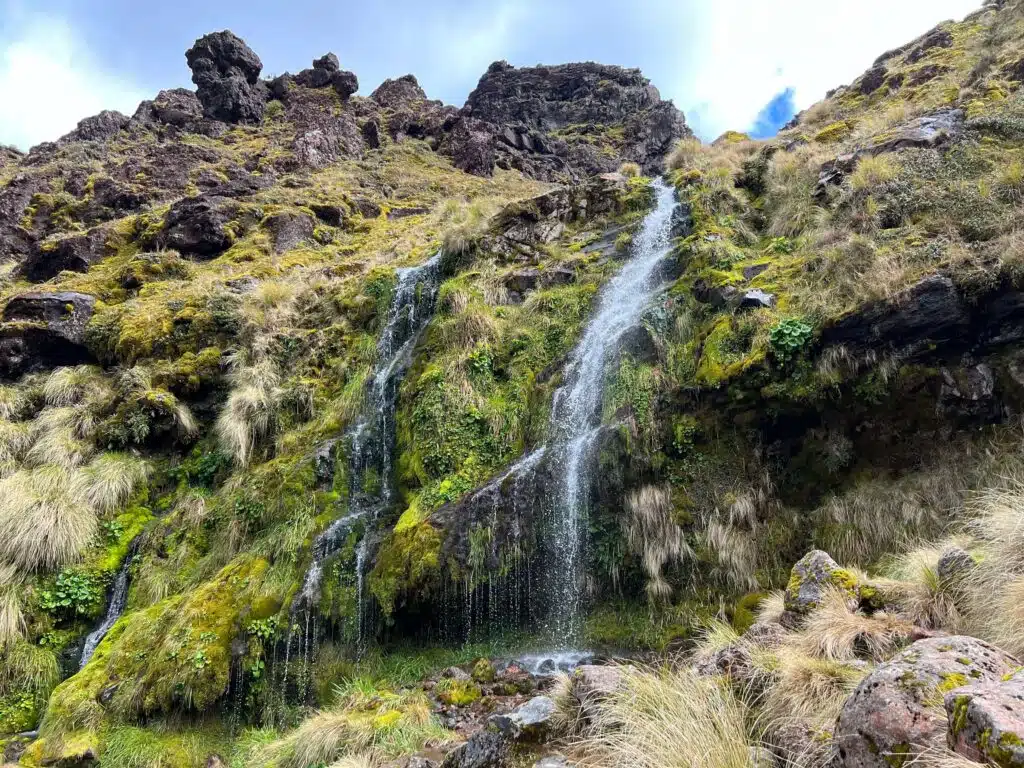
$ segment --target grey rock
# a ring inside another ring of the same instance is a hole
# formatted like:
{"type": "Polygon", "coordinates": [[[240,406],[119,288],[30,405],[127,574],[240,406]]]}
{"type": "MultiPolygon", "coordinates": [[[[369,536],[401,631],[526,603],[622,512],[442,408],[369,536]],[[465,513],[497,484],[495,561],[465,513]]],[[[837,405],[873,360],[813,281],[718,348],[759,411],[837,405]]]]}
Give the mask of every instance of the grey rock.
{"type": "Polygon", "coordinates": [[[947,742],[953,750],[969,759],[1006,768],[1019,768],[1024,765],[1024,673],[1018,672],[1009,678],[996,683],[972,684],[949,693],[945,697],[944,704],[948,719],[947,742]]]}
{"type": "Polygon", "coordinates": [[[843,589],[847,588],[842,582],[843,572],[839,565],[826,553],[820,550],[814,550],[806,555],[794,565],[785,593],[785,607],[787,611],[799,615],[805,615],[811,612],[820,602],[826,590],[833,587],[843,589]]]}
{"type": "Polygon", "coordinates": [[[440,768],[506,768],[512,764],[507,741],[500,734],[486,731],[482,731],[475,734],[466,742],[457,747],[446,755],[440,768]]]}
{"type": "Polygon", "coordinates": [[[983,363],[959,369],[941,368],[942,383],[939,394],[938,409],[948,415],[971,418],[999,418],[1001,410],[998,402],[994,396],[995,388],[995,377],[991,368],[983,363]]]}
{"type": "Polygon", "coordinates": [[[572,768],[572,765],[567,758],[561,755],[551,755],[544,757],[534,763],[533,768],[572,768]]]}
{"type": "Polygon", "coordinates": [[[335,473],[336,459],[335,451],[339,440],[333,439],[319,444],[315,449],[313,457],[314,469],[314,473],[320,487],[330,487],[333,481],[335,473]]]}
{"type": "Polygon", "coordinates": [[[937,574],[940,584],[946,587],[952,587],[959,583],[974,569],[977,564],[973,557],[960,547],[951,547],[942,552],[937,564],[937,574]]]}
{"type": "Polygon", "coordinates": [[[293,249],[312,238],[314,230],[314,220],[308,214],[293,212],[282,212],[271,216],[266,219],[265,224],[271,234],[275,253],[284,253],[293,249]]]}
{"type": "Polygon", "coordinates": [[[394,109],[401,106],[405,106],[413,102],[426,100],[426,95],[414,75],[408,74],[396,79],[387,79],[371,94],[370,98],[381,106],[387,108],[394,109]]]}
{"type": "Polygon", "coordinates": [[[129,125],[130,119],[118,111],[106,110],[97,115],[86,118],[79,122],[76,129],[70,134],[62,139],[61,143],[71,140],[92,141],[106,141],[115,137],[129,125]]]}
{"type": "Polygon", "coordinates": [[[509,713],[493,715],[488,719],[488,727],[503,735],[507,739],[517,742],[521,741],[538,742],[545,741],[550,734],[552,721],[556,708],[553,700],[545,696],[536,696],[509,713]]]}
{"type": "Polygon", "coordinates": [[[347,215],[347,210],[340,205],[322,204],[311,204],[310,207],[319,220],[331,226],[339,227],[343,225],[347,215]]]}
{"type": "Polygon", "coordinates": [[[468,681],[472,679],[470,674],[466,671],[456,666],[453,666],[446,669],[442,672],[442,678],[451,679],[459,681],[468,681]]]}
{"type": "Polygon", "coordinates": [[[743,275],[746,280],[751,280],[761,274],[769,268],[770,268],[771,264],[767,263],[754,265],[743,267],[743,275]]]}
{"type": "Polygon", "coordinates": [[[469,118],[460,118],[443,140],[441,150],[451,156],[454,166],[473,175],[488,177],[492,175],[496,161],[496,140],[494,127],[486,122],[469,118]]]}
{"type": "Polygon", "coordinates": [[[338,57],[333,53],[328,53],[323,56],[313,61],[313,68],[333,73],[339,71],[340,67],[340,63],[338,57]]]}
{"type": "Polygon", "coordinates": [[[336,115],[323,113],[317,110],[309,110],[299,118],[300,128],[291,146],[294,160],[290,163],[285,159],[284,170],[295,170],[299,168],[322,169],[344,158],[361,157],[364,146],[363,139],[358,126],[352,114],[346,110],[336,115]]]}
{"type": "Polygon", "coordinates": [[[845,768],[889,768],[894,760],[910,760],[924,749],[933,748],[944,739],[947,729],[946,719],[929,705],[930,700],[953,688],[953,695],[969,681],[994,683],[1019,666],[1017,660],[983,641],[964,635],[920,640],[890,661],[879,666],[863,680],[844,705],[836,726],[834,739],[845,768]]]}
{"type": "Polygon", "coordinates": [[[887,74],[887,68],[883,65],[876,65],[861,77],[859,85],[859,90],[861,94],[868,95],[879,89],[885,81],[887,74]]]}
{"type": "Polygon", "coordinates": [[[777,762],[774,754],[769,749],[758,746],[750,746],[750,764],[751,768],[776,768],[777,762]]]}

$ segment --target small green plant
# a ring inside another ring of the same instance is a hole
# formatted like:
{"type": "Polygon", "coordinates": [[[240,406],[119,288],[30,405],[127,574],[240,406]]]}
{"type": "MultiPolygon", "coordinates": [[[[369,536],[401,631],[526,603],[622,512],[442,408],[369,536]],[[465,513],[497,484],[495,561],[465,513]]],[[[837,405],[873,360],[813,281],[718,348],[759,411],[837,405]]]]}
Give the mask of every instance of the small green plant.
{"type": "Polygon", "coordinates": [[[781,321],[772,328],[769,334],[769,339],[772,351],[776,359],[783,363],[791,361],[803,351],[809,343],[813,335],[813,328],[804,321],[794,318],[790,318],[781,321]]]}
{"type": "Polygon", "coordinates": [[[279,621],[277,616],[272,616],[265,619],[251,621],[248,627],[249,634],[264,643],[274,637],[277,632],[279,625],[279,621]]]}
{"type": "Polygon", "coordinates": [[[40,607],[45,611],[59,618],[72,619],[90,614],[98,608],[104,599],[106,585],[102,577],[83,571],[65,571],[58,574],[52,588],[41,591],[39,597],[40,607]]]}
{"type": "Polygon", "coordinates": [[[795,249],[795,245],[791,239],[784,236],[770,238],[761,252],[765,255],[785,255],[792,254],[795,249]]]}

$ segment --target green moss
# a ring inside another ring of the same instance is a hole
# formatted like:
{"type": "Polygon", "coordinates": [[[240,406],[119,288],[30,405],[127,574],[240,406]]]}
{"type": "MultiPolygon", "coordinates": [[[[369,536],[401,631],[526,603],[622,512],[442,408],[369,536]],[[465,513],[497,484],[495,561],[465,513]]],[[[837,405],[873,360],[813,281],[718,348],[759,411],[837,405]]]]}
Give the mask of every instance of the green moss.
{"type": "Polygon", "coordinates": [[[181,710],[206,710],[215,705],[227,688],[232,658],[232,643],[252,614],[250,607],[261,592],[261,580],[268,567],[266,560],[242,555],[213,579],[186,594],[171,597],[148,608],[126,614],[112,627],[87,666],[56,689],[42,727],[47,737],[83,728],[97,728],[106,718],[105,710],[95,702],[100,691],[113,687],[114,692],[108,708],[124,716],[181,710]]]}
{"type": "Polygon", "coordinates": [[[940,676],[941,681],[937,687],[938,691],[943,694],[958,688],[965,686],[970,682],[964,674],[960,673],[943,672],[940,676]]]}
{"type": "Polygon", "coordinates": [[[473,681],[447,678],[439,681],[435,689],[439,699],[450,706],[464,707],[473,704],[481,698],[482,692],[480,685],[473,681]]]}
{"type": "Polygon", "coordinates": [[[494,666],[487,658],[481,658],[476,661],[472,670],[472,678],[479,683],[490,683],[494,682],[496,675],[496,671],[494,666]]]}
{"type": "Polygon", "coordinates": [[[386,616],[390,616],[394,610],[398,599],[402,594],[423,588],[440,575],[440,565],[441,533],[428,522],[413,522],[403,514],[403,518],[381,546],[374,567],[369,576],[369,586],[386,616]]]}
{"type": "Polygon", "coordinates": [[[819,130],[814,136],[814,141],[821,143],[836,143],[844,140],[852,133],[852,125],[846,121],[837,121],[819,130]]]}

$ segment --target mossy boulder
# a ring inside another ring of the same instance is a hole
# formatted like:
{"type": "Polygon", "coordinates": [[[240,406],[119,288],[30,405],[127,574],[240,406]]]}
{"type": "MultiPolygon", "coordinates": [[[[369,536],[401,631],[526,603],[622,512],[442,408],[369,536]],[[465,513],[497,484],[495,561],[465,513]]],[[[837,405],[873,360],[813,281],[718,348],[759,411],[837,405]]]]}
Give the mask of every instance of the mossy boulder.
{"type": "Polygon", "coordinates": [[[474,665],[472,672],[472,678],[479,683],[489,683],[494,682],[496,675],[496,671],[494,666],[487,658],[480,658],[474,665]]]}
{"type": "Polygon", "coordinates": [[[269,565],[266,560],[244,554],[220,571],[215,577],[198,587],[122,617],[101,642],[89,664],[55,689],[42,725],[43,735],[58,738],[53,743],[64,741],[66,734],[85,728],[94,729],[112,713],[122,717],[137,717],[159,712],[206,711],[213,707],[227,691],[236,642],[248,621],[268,618],[281,606],[278,599],[263,600],[262,579],[269,565]]]}
{"type": "Polygon", "coordinates": [[[1024,764],[1024,673],[1019,672],[996,684],[973,684],[947,694],[944,702],[948,720],[947,740],[950,747],[969,759],[992,764],[1004,768],[1021,768],[1024,764]]]}
{"type": "MultiPolygon", "coordinates": [[[[965,636],[922,639],[890,661],[881,665],[864,679],[846,702],[838,720],[834,737],[845,768],[891,768],[904,765],[942,737],[948,726],[940,712],[945,695],[973,684],[995,684],[1019,667],[1019,661],[981,640],[965,636]]],[[[957,698],[955,694],[951,705],[957,711],[957,698]]]]}
{"type": "Polygon", "coordinates": [[[818,606],[826,590],[830,588],[836,588],[849,595],[852,603],[858,600],[858,586],[856,578],[848,571],[842,568],[826,553],[820,550],[814,550],[799,560],[793,568],[785,593],[785,610],[799,617],[806,616],[818,606]]]}

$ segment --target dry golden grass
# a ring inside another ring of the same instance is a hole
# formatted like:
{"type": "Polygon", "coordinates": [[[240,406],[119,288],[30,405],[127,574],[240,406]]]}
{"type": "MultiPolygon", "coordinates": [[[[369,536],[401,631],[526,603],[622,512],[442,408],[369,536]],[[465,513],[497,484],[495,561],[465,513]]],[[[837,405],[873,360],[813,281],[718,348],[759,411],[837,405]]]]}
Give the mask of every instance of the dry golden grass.
{"type": "Polygon", "coordinates": [[[365,690],[354,683],[350,692],[340,692],[339,703],[333,709],[315,714],[279,740],[258,748],[249,764],[279,768],[305,768],[310,765],[328,765],[340,760],[378,759],[413,753],[427,746],[435,746],[451,739],[453,734],[440,726],[431,712],[430,702],[422,692],[396,694],[385,691],[365,690]]]}
{"type": "Polygon", "coordinates": [[[107,514],[123,506],[139,486],[146,481],[150,471],[150,466],[147,462],[127,454],[113,453],[105,453],[95,459],[75,475],[73,479],[75,486],[74,492],[84,498],[91,507],[99,514],[107,514]]]}
{"type": "Polygon", "coordinates": [[[849,178],[849,185],[854,192],[861,193],[869,193],[880,185],[892,180],[899,173],[896,159],[890,153],[881,155],[863,157],[849,178]]]}
{"type": "Polygon", "coordinates": [[[851,606],[848,595],[838,589],[829,589],[823,596],[821,602],[809,616],[800,631],[793,637],[791,645],[806,655],[836,661],[851,661],[859,657],[866,657],[878,662],[888,658],[911,633],[913,625],[905,619],[879,611],[869,616],[851,606]]]}
{"type": "Polygon", "coordinates": [[[648,597],[651,601],[665,599],[671,595],[672,588],[662,575],[662,569],[670,564],[680,562],[692,556],[692,550],[686,542],[684,532],[673,520],[674,507],[670,487],[645,486],[627,496],[626,503],[627,516],[625,525],[627,545],[633,553],[640,557],[647,577],[646,589],[648,597]]]}
{"type": "Polygon", "coordinates": [[[628,178],[633,178],[638,177],[642,174],[642,170],[639,164],[631,162],[626,162],[619,167],[618,172],[622,175],[628,178]]]}
{"type": "Polygon", "coordinates": [[[777,623],[781,620],[782,616],[785,611],[785,593],[781,590],[773,590],[766,595],[762,600],[756,613],[758,623],[777,623]]]}
{"type": "Polygon", "coordinates": [[[28,470],[21,470],[0,481],[0,559],[27,572],[42,568],[59,569],[77,560],[96,534],[98,524],[96,514],[75,482],[73,473],[64,467],[46,466],[28,470]]]}
{"type": "Polygon", "coordinates": [[[821,164],[831,152],[815,145],[807,145],[790,152],[778,153],[772,158],[767,175],[767,192],[765,198],[765,207],[769,217],[768,232],[773,236],[797,237],[806,231],[822,226],[827,219],[827,213],[816,204],[813,195],[818,179],[821,164]]]}
{"type": "Polygon", "coordinates": [[[748,734],[745,708],[728,687],[711,678],[702,678],[687,669],[679,672],[628,672],[625,686],[599,702],[596,719],[588,736],[574,744],[573,760],[583,768],[609,768],[627,765],[638,768],[749,768],[752,740],[748,734]]]}
{"type": "Polygon", "coordinates": [[[230,379],[232,390],[217,420],[216,431],[223,448],[239,466],[248,466],[261,442],[272,434],[275,428],[283,393],[280,384],[280,376],[273,362],[267,358],[247,364],[236,361],[230,379]]]}
{"type": "Polygon", "coordinates": [[[768,731],[787,724],[802,723],[823,731],[832,727],[845,701],[869,670],[854,667],[837,661],[808,655],[795,648],[784,645],[769,655],[770,663],[765,671],[770,681],[760,704],[759,724],[768,731]]]}
{"type": "Polygon", "coordinates": [[[879,582],[881,588],[898,602],[902,614],[914,623],[927,628],[942,629],[954,633],[964,630],[964,617],[958,603],[964,599],[963,590],[955,585],[942,583],[938,574],[938,561],[949,546],[961,543],[952,541],[933,545],[925,545],[886,559],[882,572],[890,579],[879,582]]]}
{"type": "Polygon", "coordinates": [[[698,138],[688,137],[679,140],[666,160],[667,167],[671,170],[686,170],[698,167],[698,161],[704,154],[704,147],[698,138]]]}

